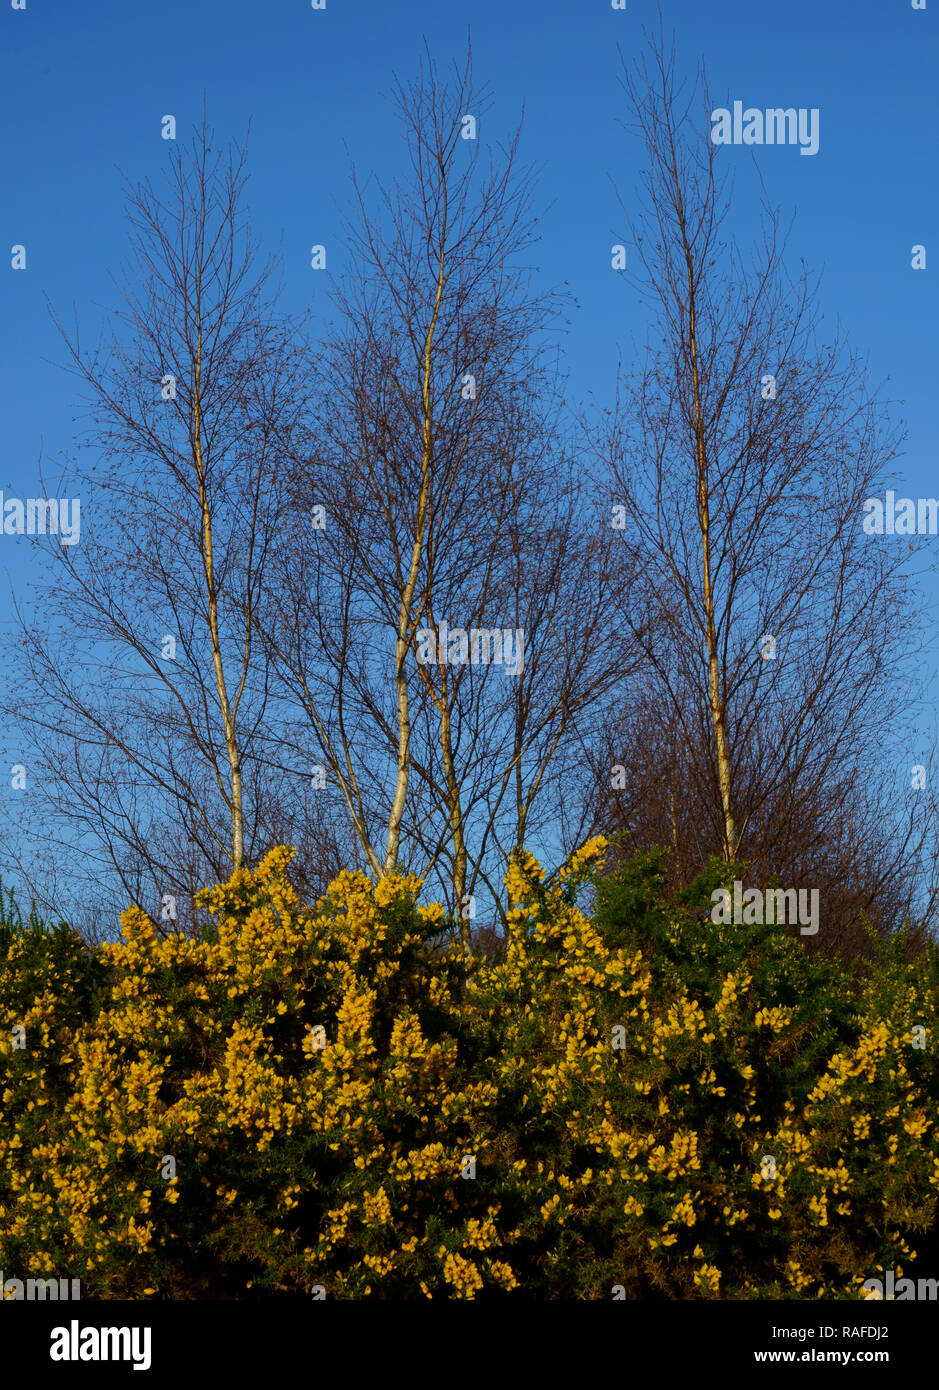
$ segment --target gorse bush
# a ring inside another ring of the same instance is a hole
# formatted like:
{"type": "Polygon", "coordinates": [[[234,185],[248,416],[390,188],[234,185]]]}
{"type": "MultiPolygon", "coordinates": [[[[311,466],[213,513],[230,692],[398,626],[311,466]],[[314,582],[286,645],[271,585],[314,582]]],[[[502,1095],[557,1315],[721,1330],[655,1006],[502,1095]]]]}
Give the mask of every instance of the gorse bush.
{"type": "Polygon", "coordinates": [[[316,907],[301,906],[289,881],[286,848],[198,897],[210,921],[198,938],[159,935],[140,908],[123,914],[123,940],[89,950],[71,933],[8,932],[0,949],[0,1265],[8,1275],[80,1276],[84,1298],[247,1298],[323,1290],[327,1298],[774,1298],[855,1298],[881,1268],[936,1277],[938,955],[933,947],[912,963],[898,938],[862,981],[777,927],[715,925],[709,917],[710,891],[733,878],[735,866],[713,864],[677,901],[666,901],[662,860],[650,854],[603,878],[601,838],[584,846],[550,883],[531,855],[516,855],[507,876],[510,931],[501,959],[468,958],[446,944],[443,908],[418,905],[419,880],[342,873],[316,907]],[[594,885],[590,917],[576,903],[585,880],[594,885]]]}

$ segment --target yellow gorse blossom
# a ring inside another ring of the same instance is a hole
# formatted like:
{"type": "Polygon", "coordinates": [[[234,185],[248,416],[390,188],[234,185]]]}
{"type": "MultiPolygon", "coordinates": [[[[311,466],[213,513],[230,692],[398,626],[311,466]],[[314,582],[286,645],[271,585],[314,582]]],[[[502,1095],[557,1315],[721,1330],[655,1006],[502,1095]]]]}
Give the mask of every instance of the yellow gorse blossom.
{"type": "Polygon", "coordinates": [[[915,1259],[916,1233],[939,1186],[939,1149],[929,1057],[916,1053],[916,1026],[934,1019],[936,1001],[916,977],[894,991],[896,1017],[879,1017],[875,992],[855,991],[856,1023],[830,1028],[835,1038],[807,1076],[789,1064],[808,1017],[798,990],[774,997],[755,955],[685,972],[679,953],[694,934],[676,904],[662,904],[658,943],[587,917],[572,901],[571,880],[601,861],[607,842],[596,836],[550,879],[531,853],[514,855],[506,872],[508,930],[501,953],[467,962],[458,948],[441,945],[442,905],[416,905],[422,882],[413,875],[340,874],[314,908],[303,907],[286,876],[292,852],[282,848],[197,896],[213,930],[195,938],[160,934],[139,907],[123,913],[121,937],[95,951],[101,1005],[89,1012],[79,963],[66,968],[51,951],[41,970],[23,971],[24,943],[14,939],[0,960],[0,1008],[19,1011],[0,1028],[0,1263],[5,1269],[69,1267],[97,1296],[199,1297],[176,1250],[180,1232],[209,1231],[220,1280],[269,1293],[325,1287],[328,1297],[476,1297],[491,1293],[606,1298],[609,1284],[648,1268],[671,1297],[858,1296],[858,1276],[915,1259]],[[597,1229],[613,1233],[609,1258],[591,1246],[597,1229]],[[25,1025],[29,1047],[14,1049],[12,1023],[25,1025]],[[845,1272],[833,1281],[829,1251],[837,1250],[845,1272]],[[746,1262],[770,1250],[759,1270],[746,1262]]]}

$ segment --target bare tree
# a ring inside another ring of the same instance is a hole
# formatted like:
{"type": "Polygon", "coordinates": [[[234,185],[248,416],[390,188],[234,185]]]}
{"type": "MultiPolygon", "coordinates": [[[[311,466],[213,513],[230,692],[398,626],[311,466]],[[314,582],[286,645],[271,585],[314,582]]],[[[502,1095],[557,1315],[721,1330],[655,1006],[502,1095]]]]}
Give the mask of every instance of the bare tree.
{"type": "Polygon", "coordinates": [[[275,315],[267,266],[260,266],[243,203],[245,147],[215,153],[205,120],[188,148],[171,152],[164,193],[147,183],[127,189],[132,261],[121,282],[122,302],[97,350],[83,352],[77,333],[65,334],[71,365],[91,398],[86,442],[98,461],[70,469],[82,502],[82,541],[67,547],[48,537],[51,577],[34,605],[22,608],[22,656],[5,707],[26,741],[31,777],[32,827],[44,859],[68,857],[85,867],[96,905],[111,883],[115,897],[162,903],[244,865],[288,827],[269,823],[278,775],[262,767],[260,734],[268,702],[269,672],[256,621],[281,510],[283,446],[303,405],[291,332],[275,315]]]}
{"type": "MultiPolygon", "coordinates": [[[[341,794],[365,863],[376,876],[406,866],[435,877],[470,944],[469,905],[481,884],[497,902],[506,855],[536,824],[535,801],[550,802],[557,767],[612,680],[610,645],[601,634],[612,613],[612,577],[585,511],[586,497],[570,452],[548,332],[558,307],[557,295],[534,293],[524,256],[535,239],[530,173],[518,169],[518,133],[485,164],[478,135],[488,106],[488,94],[473,89],[470,55],[447,81],[428,57],[412,84],[397,84],[394,103],[403,123],[411,177],[370,197],[357,180],[348,236],[352,270],[335,294],[341,318],[316,370],[321,404],[294,459],[294,504],[307,523],[285,535],[279,566],[277,620],[265,635],[288,701],[304,711],[284,755],[322,765],[341,794]],[[501,646],[510,633],[512,658],[501,646]]],[[[558,822],[557,801],[541,823],[558,822]]]]}
{"type": "Polygon", "coordinates": [[[883,838],[862,810],[863,797],[881,804],[885,725],[898,728],[910,706],[916,644],[906,554],[862,533],[863,502],[882,488],[900,435],[840,332],[821,342],[816,286],[804,268],[790,280],[777,215],[764,204],[761,245],[746,256],[725,235],[730,189],[708,134],[712,106],[704,77],[685,95],[675,79],[674,57],[660,36],[623,82],[646,159],[642,194],[630,219],[632,280],[651,311],[649,339],[640,365],[626,377],[605,438],[612,506],[622,528],[624,569],[639,588],[625,616],[644,654],[643,677],[623,718],[635,731],[619,742],[613,737],[596,763],[610,795],[610,762],[630,767],[633,829],[673,846],[684,870],[706,850],[765,874],[788,867],[835,882],[849,861],[877,845],[880,865],[898,867],[918,835],[883,838]],[[841,818],[867,826],[868,837],[848,837],[841,818]]]}

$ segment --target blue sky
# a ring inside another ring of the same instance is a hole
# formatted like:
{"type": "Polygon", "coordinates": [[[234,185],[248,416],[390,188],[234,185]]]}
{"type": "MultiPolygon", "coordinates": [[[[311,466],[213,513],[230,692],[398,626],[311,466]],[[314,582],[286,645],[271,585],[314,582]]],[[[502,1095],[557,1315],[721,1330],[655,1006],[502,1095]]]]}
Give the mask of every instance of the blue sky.
{"type": "MultiPolygon", "coordinates": [[[[257,232],[270,250],[283,243],[283,308],[327,310],[325,277],[309,269],[312,243],[327,245],[330,271],[342,271],[338,207],[349,194],[345,144],[361,170],[393,175],[401,155],[396,122],[382,98],[394,75],[412,76],[425,38],[441,62],[461,57],[469,28],[477,80],[493,87],[496,100],[479,138],[497,143],[510,133],[525,102],[524,157],[539,166],[543,237],[536,261],[544,286],[566,281],[576,301],[564,342],[573,393],[610,399],[618,356],[643,334],[633,294],[610,268],[610,248],[623,231],[613,183],[627,201],[636,184],[639,150],[617,121],[623,114],[616,46],[628,55],[639,46],[642,25],[655,21],[656,0],[629,0],[623,13],[605,0],[393,0],[331,0],[318,12],[305,0],[165,0],[157,5],[114,0],[27,0],[24,12],[0,0],[0,92],[6,136],[0,229],[1,488],[9,495],[37,495],[39,455],[54,461],[71,443],[77,384],[55,365],[64,355],[46,308],[47,296],[66,321],[76,309],[84,338],[94,338],[126,248],[118,165],[134,180],[159,173],[167,158],[160,117],[174,113],[182,139],[201,115],[203,88],[218,137],[240,136],[251,119],[249,199],[257,232]],[[27,271],[10,270],[10,246],[27,246],[27,271]]],[[[909,496],[937,496],[936,276],[939,271],[939,188],[934,174],[938,0],[917,12],[907,0],[795,0],[770,6],[746,0],[662,0],[666,27],[675,31],[680,65],[690,76],[703,56],[715,96],[758,106],[819,107],[821,151],[811,159],[788,147],[756,151],[771,197],[795,221],[789,250],[823,272],[822,303],[827,322],[840,317],[877,381],[888,376],[910,432],[901,466],[909,496]],[[927,245],[927,271],[909,267],[914,242],[927,245]]],[[[36,557],[30,538],[0,535],[0,638],[10,631],[9,581],[22,588],[36,557]]],[[[757,232],[758,206],[749,150],[726,151],[739,170],[733,228],[744,242],[757,232]]]]}

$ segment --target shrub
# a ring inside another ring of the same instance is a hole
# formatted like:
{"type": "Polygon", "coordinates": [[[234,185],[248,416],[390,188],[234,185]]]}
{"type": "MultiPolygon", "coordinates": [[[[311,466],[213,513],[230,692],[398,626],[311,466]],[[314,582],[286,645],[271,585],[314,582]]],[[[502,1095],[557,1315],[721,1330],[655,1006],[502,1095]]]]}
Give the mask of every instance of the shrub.
{"type": "Polygon", "coordinates": [[[678,902],[666,902],[661,859],[646,855],[607,879],[597,874],[605,841],[588,843],[550,882],[530,854],[515,855],[507,877],[510,928],[501,960],[467,959],[444,943],[443,909],[418,905],[419,880],[342,873],[315,907],[301,906],[287,876],[292,851],[279,849],[197,900],[210,919],[197,939],[159,935],[140,908],[123,914],[121,941],[87,951],[72,933],[12,932],[0,942],[0,1045],[5,1073],[0,1126],[0,1268],[81,1278],[86,1298],[252,1298],[324,1288],[327,1297],[607,1299],[618,1285],[629,1298],[853,1298],[880,1267],[910,1273],[933,1253],[939,1164],[936,1056],[937,951],[910,963],[902,940],[891,943],[864,983],[774,927],[725,927],[709,921],[710,891],[736,871],[713,863],[678,902]],[[596,902],[589,917],[576,904],[587,880],[596,902]],[[25,1027],[25,1048],[13,1045],[15,1025],[25,1027]]]}

